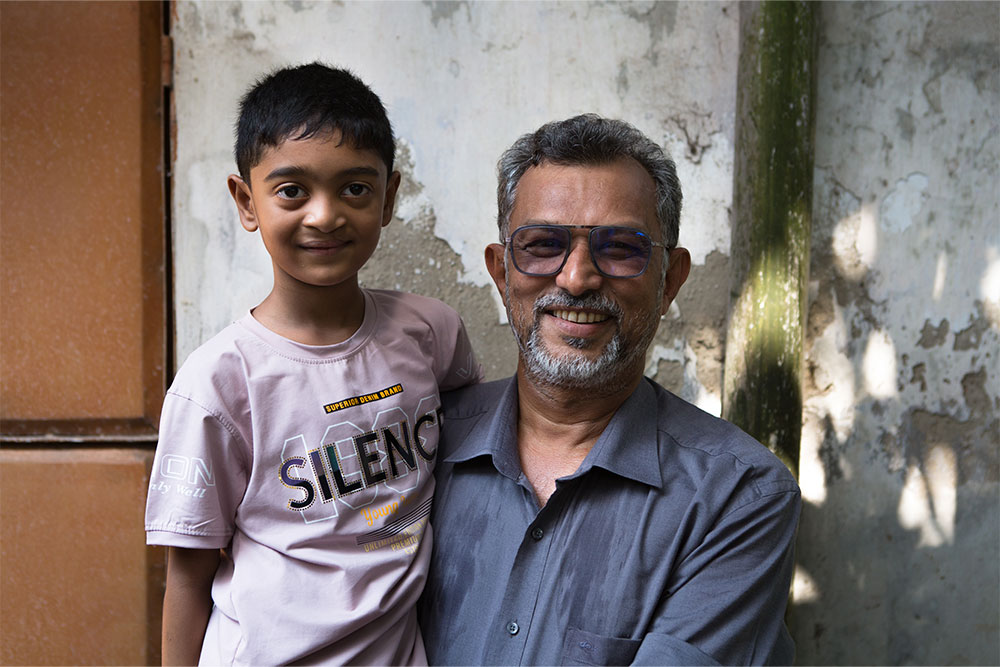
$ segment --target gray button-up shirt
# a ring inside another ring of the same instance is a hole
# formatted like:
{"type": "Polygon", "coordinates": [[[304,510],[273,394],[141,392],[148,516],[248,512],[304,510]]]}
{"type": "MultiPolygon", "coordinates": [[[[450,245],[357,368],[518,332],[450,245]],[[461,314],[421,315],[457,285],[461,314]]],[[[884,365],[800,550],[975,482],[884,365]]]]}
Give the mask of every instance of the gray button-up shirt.
{"type": "Polygon", "coordinates": [[[428,581],[420,606],[420,622],[430,664],[712,664],[791,663],[794,647],[782,621],[793,567],[792,551],[800,504],[799,489],[791,474],[768,450],[735,427],[687,403],[646,379],[617,412],[576,473],[557,480],[556,490],[542,509],[520,466],[516,440],[517,390],[513,379],[469,387],[443,397],[444,422],[437,467],[437,487],[433,512],[434,552],[428,581]]]}

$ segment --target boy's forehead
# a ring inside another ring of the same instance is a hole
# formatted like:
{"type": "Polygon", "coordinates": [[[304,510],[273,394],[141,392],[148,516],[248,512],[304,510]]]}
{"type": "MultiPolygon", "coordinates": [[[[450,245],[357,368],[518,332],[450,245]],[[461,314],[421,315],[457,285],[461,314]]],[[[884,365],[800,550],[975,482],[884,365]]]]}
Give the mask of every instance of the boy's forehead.
{"type": "Polygon", "coordinates": [[[319,170],[335,169],[339,171],[360,168],[376,168],[382,176],[387,176],[387,167],[375,149],[358,148],[355,140],[345,136],[340,129],[322,130],[303,138],[300,130],[290,133],[275,144],[265,147],[258,162],[251,169],[251,177],[263,177],[275,167],[287,164],[305,168],[309,167],[319,170]]]}

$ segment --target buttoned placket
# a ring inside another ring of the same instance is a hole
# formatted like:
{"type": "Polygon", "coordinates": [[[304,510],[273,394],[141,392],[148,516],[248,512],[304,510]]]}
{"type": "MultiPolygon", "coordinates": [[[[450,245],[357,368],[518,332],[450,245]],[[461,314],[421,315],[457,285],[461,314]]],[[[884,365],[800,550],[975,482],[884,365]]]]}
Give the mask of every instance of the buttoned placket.
{"type": "Polygon", "coordinates": [[[539,508],[532,488],[523,473],[518,481],[523,493],[523,507],[527,523],[522,540],[512,566],[512,570],[499,612],[495,618],[494,640],[489,642],[485,657],[485,664],[522,664],[525,650],[530,637],[534,614],[549,558],[552,541],[549,537],[558,527],[562,511],[576,484],[557,483],[557,488],[544,507],[539,508]]]}

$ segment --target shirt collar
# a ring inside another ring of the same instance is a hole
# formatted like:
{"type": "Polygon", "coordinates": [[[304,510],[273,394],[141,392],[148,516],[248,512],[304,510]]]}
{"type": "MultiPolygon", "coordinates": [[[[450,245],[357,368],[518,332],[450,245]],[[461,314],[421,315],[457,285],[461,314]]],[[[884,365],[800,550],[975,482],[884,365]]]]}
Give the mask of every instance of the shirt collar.
{"type": "Polygon", "coordinates": [[[485,418],[479,419],[476,424],[468,433],[464,441],[444,460],[452,463],[469,460],[482,456],[490,456],[498,472],[517,482],[520,475],[520,463],[516,445],[517,419],[518,412],[516,375],[507,379],[495,407],[491,411],[490,406],[484,406],[485,418]]]}
{"type": "Polygon", "coordinates": [[[567,478],[571,479],[582,475],[594,467],[599,467],[623,477],[658,488],[663,484],[658,441],[658,406],[655,391],[650,381],[643,377],[637,387],[616,412],[595,445],[576,472],[567,478]]]}
{"type": "MultiPolygon", "coordinates": [[[[644,377],[635,390],[618,409],[606,428],[577,471],[566,479],[578,478],[595,466],[623,477],[658,488],[663,484],[658,447],[657,426],[658,405],[652,384],[644,377]]],[[[516,377],[510,377],[494,409],[487,408],[486,418],[480,420],[457,449],[444,460],[451,462],[465,461],[481,456],[491,456],[498,472],[516,481],[521,475],[520,463],[516,445],[517,393],[516,377]]]]}

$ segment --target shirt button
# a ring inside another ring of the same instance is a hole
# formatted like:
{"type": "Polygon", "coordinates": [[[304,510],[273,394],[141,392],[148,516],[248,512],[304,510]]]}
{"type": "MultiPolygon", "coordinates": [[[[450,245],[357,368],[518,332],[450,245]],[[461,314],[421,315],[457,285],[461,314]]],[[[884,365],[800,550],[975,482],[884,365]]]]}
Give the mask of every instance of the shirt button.
{"type": "Polygon", "coordinates": [[[531,537],[536,541],[541,540],[545,532],[541,528],[537,527],[531,531],[531,537]]]}
{"type": "Polygon", "coordinates": [[[519,631],[519,624],[515,621],[511,621],[506,627],[507,632],[512,636],[516,635],[519,631]]]}

